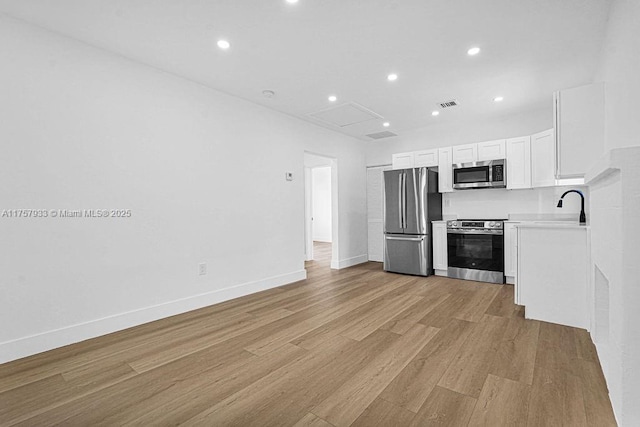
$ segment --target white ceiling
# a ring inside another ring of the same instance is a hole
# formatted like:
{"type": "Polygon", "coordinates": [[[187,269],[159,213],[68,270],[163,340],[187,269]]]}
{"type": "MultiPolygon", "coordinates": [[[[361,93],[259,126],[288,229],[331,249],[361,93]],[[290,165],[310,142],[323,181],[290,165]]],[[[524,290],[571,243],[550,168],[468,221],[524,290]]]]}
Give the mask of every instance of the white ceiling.
{"type": "Polygon", "coordinates": [[[595,75],[611,0],[301,0],[294,5],[278,0],[0,0],[0,12],[72,37],[234,95],[363,140],[371,140],[364,135],[386,130],[396,133],[444,122],[464,123],[468,119],[550,108],[552,91],[591,82],[595,75]],[[337,105],[353,101],[384,117],[342,127],[319,121],[308,115],[335,105],[326,100],[331,93],[338,97],[337,105]],[[456,98],[461,105],[432,118],[437,102],[456,98]],[[233,46],[226,52],[216,47],[218,38],[226,38],[233,46]],[[475,45],[483,50],[472,58],[465,51],[475,45]],[[385,77],[392,72],[398,73],[398,80],[390,83],[385,77]],[[262,90],[273,90],[276,96],[265,99],[262,90]],[[502,103],[492,102],[496,95],[505,96],[502,103]],[[388,129],[381,126],[385,120],[392,124],[388,129]]]}

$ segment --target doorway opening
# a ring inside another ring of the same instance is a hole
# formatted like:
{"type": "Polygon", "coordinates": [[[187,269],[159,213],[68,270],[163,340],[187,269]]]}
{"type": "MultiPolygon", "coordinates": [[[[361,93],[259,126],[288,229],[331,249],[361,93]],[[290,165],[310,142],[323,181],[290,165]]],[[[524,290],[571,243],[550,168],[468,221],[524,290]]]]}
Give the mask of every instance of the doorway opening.
{"type": "Polygon", "coordinates": [[[337,159],[314,153],[304,152],[305,180],[305,261],[312,262],[319,267],[329,268],[338,268],[338,233],[337,164],[337,159]]]}

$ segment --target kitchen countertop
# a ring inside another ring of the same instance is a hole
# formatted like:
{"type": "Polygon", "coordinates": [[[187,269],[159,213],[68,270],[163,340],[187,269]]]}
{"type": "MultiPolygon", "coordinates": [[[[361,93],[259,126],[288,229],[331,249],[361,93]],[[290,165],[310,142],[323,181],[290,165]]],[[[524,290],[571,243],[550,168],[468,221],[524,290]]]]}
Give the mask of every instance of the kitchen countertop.
{"type": "Polygon", "coordinates": [[[515,226],[521,228],[532,228],[571,229],[588,229],[591,227],[588,225],[580,225],[577,221],[573,222],[569,221],[529,221],[516,224],[515,226]]]}

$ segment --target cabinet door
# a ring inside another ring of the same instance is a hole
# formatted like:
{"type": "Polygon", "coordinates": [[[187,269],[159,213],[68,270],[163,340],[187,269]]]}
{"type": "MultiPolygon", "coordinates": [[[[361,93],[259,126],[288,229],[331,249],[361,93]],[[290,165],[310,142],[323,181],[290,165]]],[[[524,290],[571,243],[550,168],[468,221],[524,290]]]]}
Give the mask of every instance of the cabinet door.
{"type": "Polygon", "coordinates": [[[438,169],[439,177],[438,175],[439,191],[440,193],[451,192],[453,191],[452,180],[453,176],[452,163],[452,148],[450,147],[438,149],[438,169]]]}
{"type": "Polygon", "coordinates": [[[532,184],[531,173],[531,136],[525,136],[527,137],[513,138],[506,140],[507,180],[507,189],[516,189],[531,188],[532,184]]]}
{"type": "Polygon", "coordinates": [[[504,253],[505,261],[504,259],[505,276],[516,277],[517,267],[517,238],[516,231],[517,233],[516,223],[508,222],[504,222],[504,253]]]}
{"type": "Polygon", "coordinates": [[[554,124],[556,133],[557,155],[557,179],[583,177],[586,172],[604,154],[604,83],[596,83],[588,85],[556,92],[554,99],[554,124]]]}
{"type": "Polygon", "coordinates": [[[553,129],[551,129],[531,136],[531,157],[532,179],[532,187],[546,187],[555,185],[555,139],[553,129]]]}
{"type": "Polygon", "coordinates": [[[413,151],[408,153],[398,153],[392,155],[392,169],[405,169],[414,167],[414,155],[413,151]]]}
{"type": "Polygon", "coordinates": [[[414,152],[414,167],[438,167],[438,149],[432,149],[430,150],[423,150],[414,152]]]}
{"type": "Polygon", "coordinates": [[[473,162],[478,161],[478,144],[474,143],[475,144],[469,144],[456,146],[452,147],[453,149],[453,164],[473,162]]]}
{"type": "Polygon", "coordinates": [[[447,270],[448,266],[447,257],[447,236],[446,221],[439,221],[437,222],[433,222],[433,262],[435,270],[447,270]]]}
{"type": "Polygon", "coordinates": [[[478,143],[478,161],[506,159],[506,140],[503,139],[501,140],[490,141],[478,143]]]}

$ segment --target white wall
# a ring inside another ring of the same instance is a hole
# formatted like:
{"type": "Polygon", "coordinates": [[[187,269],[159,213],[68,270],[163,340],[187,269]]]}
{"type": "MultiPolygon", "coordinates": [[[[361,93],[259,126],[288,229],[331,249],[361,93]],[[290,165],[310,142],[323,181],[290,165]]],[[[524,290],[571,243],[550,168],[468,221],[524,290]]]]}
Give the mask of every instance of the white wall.
{"type": "MultiPolygon", "coordinates": [[[[548,108],[520,114],[504,116],[472,122],[459,123],[461,122],[436,124],[409,132],[404,132],[397,137],[368,142],[366,148],[366,156],[367,166],[390,164],[392,154],[433,148],[437,148],[463,144],[530,135],[553,127],[553,98],[550,92],[548,108]]],[[[455,114],[454,110],[449,114],[455,114]]]]}
{"type": "Polygon", "coordinates": [[[548,218],[556,216],[560,219],[564,217],[574,218],[578,222],[581,206],[580,197],[576,194],[568,194],[563,200],[563,208],[557,208],[557,203],[561,195],[569,189],[577,189],[585,193],[585,211],[589,222],[589,197],[588,188],[583,186],[561,186],[555,187],[522,190],[488,189],[458,191],[443,194],[443,216],[455,216],[460,219],[507,219],[510,214],[533,214],[548,218]]]}
{"type": "Polygon", "coordinates": [[[636,0],[615,0],[612,4],[606,38],[603,48],[602,60],[597,79],[605,82],[605,149],[640,145],[640,120],[638,120],[638,101],[640,97],[640,62],[637,57],[640,50],[640,2],[636,0]]]}
{"type": "Polygon", "coordinates": [[[303,151],[319,152],[338,159],[339,259],[366,259],[365,159],[363,143],[109,53],[5,17],[0,17],[0,118],[0,183],[1,209],[132,209],[132,218],[0,218],[0,296],[0,362],[299,279],[304,278],[304,202],[303,151]],[[198,263],[208,263],[208,275],[198,276],[198,263]],[[295,174],[292,183],[285,180],[286,170],[295,174]]]}
{"type": "Polygon", "coordinates": [[[323,242],[332,242],[332,237],[331,216],[332,212],[331,197],[331,167],[320,167],[312,169],[312,189],[313,205],[312,209],[313,215],[313,240],[323,242]]]}
{"type": "MultiPolygon", "coordinates": [[[[622,151],[618,155],[624,159],[611,174],[593,184],[591,190],[593,197],[592,245],[594,268],[598,267],[605,278],[600,283],[608,283],[607,296],[610,306],[608,322],[608,339],[603,340],[596,336],[598,351],[610,392],[611,401],[619,424],[623,426],[640,426],[640,336],[637,329],[640,324],[640,287],[638,283],[640,272],[638,261],[640,230],[637,220],[640,216],[640,196],[638,190],[640,176],[637,172],[640,158],[637,151],[622,151]]],[[[640,50],[640,3],[636,0],[614,0],[610,13],[606,38],[603,49],[601,66],[597,79],[605,82],[605,149],[609,150],[624,147],[640,147],[640,125],[638,103],[640,96],[640,62],[637,57],[640,50]]],[[[595,319],[599,315],[597,308],[594,312],[595,319]]],[[[617,155],[609,152],[605,157],[617,155]]]]}

